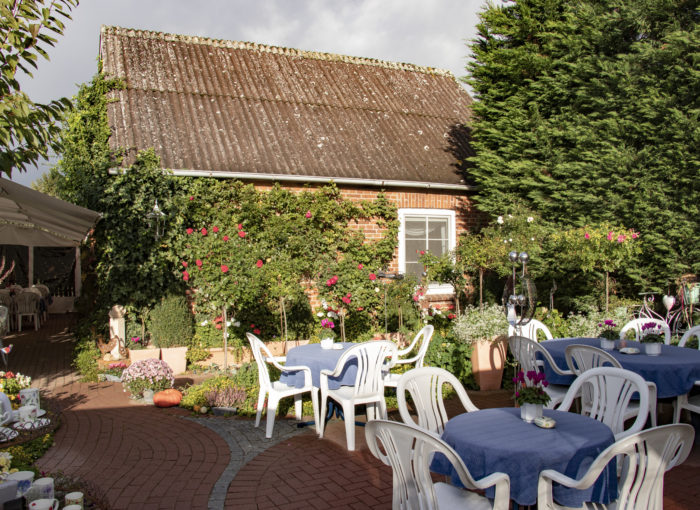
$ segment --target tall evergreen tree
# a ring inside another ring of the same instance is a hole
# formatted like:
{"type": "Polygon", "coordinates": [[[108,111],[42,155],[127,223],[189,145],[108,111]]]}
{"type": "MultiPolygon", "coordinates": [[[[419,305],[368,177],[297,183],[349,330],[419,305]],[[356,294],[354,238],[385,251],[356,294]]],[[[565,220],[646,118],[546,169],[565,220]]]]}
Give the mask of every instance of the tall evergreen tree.
{"type": "Polygon", "coordinates": [[[699,146],[698,107],[700,39],[698,0],[517,0],[497,5],[489,3],[481,14],[478,37],[471,46],[474,58],[469,68],[477,101],[474,107],[475,182],[480,185],[479,208],[496,215],[514,200],[525,203],[555,225],[576,227],[598,222],[622,224],[641,232],[642,254],[626,271],[638,288],[661,290],[684,272],[700,273],[700,237],[698,231],[699,146]]]}

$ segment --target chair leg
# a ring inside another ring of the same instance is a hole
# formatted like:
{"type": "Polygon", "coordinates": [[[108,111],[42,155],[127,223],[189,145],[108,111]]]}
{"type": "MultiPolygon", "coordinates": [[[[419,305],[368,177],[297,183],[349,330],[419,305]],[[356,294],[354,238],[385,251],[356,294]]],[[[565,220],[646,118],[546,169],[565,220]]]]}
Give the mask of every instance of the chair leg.
{"type": "Polygon", "coordinates": [[[674,416],[673,423],[680,423],[680,418],[681,412],[683,408],[688,402],[688,393],[683,395],[679,395],[674,403],[674,416]]]}
{"type": "Polygon", "coordinates": [[[294,395],[295,409],[295,417],[297,421],[301,421],[302,419],[302,395],[300,394],[296,394],[298,395],[294,395]]]}
{"type": "Polygon", "coordinates": [[[327,395],[323,392],[321,392],[321,400],[319,408],[319,425],[318,429],[319,437],[323,438],[325,428],[326,420],[325,412],[327,405],[327,395]]]}
{"type": "Polygon", "coordinates": [[[658,411],[657,406],[657,393],[656,384],[652,387],[650,384],[649,391],[649,407],[651,423],[652,428],[657,426],[657,415],[658,411]]]}
{"type": "Polygon", "coordinates": [[[255,425],[256,429],[259,425],[261,420],[261,415],[265,399],[266,394],[267,392],[261,389],[260,388],[259,395],[257,405],[256,420],[255,425]]]}
{"type": "Polygon", "coordinates": [[[266,425],[266,438],[271,438],[273,430],[277,406],[278,406],[279,398],[276,394],[270,393],[268,396],[267,414],[266,425]]]}
{"type": "Polygon", "coordinates": [[[344,404],[343,409],[345,425],[347,448],[350,452],[355,450],[355,405],[351,402],[348,404],[344,404]]]}
{"type": "Polygon", "coordinates": [[[323,421],[320,416],[320,410],[318,406],[318,398],[319,388],[312,388],[311,393],[313,408],[315,426],[317,434],[321,433],[319,429],[320,425],[320,422],[323,421]]]}

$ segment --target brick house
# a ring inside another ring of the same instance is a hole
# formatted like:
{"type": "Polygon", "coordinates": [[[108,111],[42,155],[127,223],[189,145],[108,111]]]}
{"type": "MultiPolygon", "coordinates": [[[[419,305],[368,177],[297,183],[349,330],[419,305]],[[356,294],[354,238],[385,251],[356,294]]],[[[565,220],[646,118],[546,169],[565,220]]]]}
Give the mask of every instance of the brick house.
{"type": "MultiPolygon", "coordinates": [[[[139,151],[153,146],[164,166],[180,176],[209,176],[242,180],[264,190],[277,181],[290,190],[335,182],[346,199],[371,199],[382,189],[400,210],[399,248],[388,271],[419,274],[418,251],[429,249],[437,255],[454,247],[459,234],[478,223],[480,217],[469,197],[473,190],[465,175],[464,158],[472,154],[464,124],[469,121],[471,98],[448,71],[413,65],[240,42],[209,39],[102,26],[99,54],[106,76],[122,78],[127,88],[115,92],[108,109],[112,148],[125,150],[125,164],[130,164],[139,151]]],[[[434,286],[427,293],[442,301],[451,290],[434,286]]],[[[360,225],[369,239],[383,234],[375,225],[360,225]]]]}

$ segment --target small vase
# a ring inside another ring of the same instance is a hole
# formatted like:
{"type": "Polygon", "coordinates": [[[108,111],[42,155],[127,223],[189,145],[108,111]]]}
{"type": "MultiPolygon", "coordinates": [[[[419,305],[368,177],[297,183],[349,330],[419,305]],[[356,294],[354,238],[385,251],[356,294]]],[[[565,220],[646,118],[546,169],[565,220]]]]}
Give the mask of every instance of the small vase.
{"type": "Polygon", "coordinates": [[[662,344],[660,343],[646,343],[644,349],[645,347],[645,353],[650,356],[659,356],[661,353],[661,348],[662,344]]]}
{"type": "Polygon", "coordinates": [[[521,415],[521,419],[527,423],[531,423],[537,418],[543,416],[543,404],[537,404],[525,403],[520,406],[521,415]]]}
{"type": "Polygon", "coordinates": [[[615,346],[615,340],[613,340],[605,338],[601,338],[600,341],[600,347],[605,350],[614,350],[615,346]]]}

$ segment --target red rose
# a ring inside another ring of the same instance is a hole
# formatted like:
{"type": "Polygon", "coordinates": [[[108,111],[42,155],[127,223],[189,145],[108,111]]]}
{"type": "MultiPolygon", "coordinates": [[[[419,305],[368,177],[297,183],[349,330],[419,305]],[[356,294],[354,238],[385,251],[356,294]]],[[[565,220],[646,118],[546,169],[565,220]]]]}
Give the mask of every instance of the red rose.
{"type": "Polygon", "coordinates": [[[207,230],[206,228],[202,228],[201,230],[201,234],[204,236],[208,235],[207,234],[207,230]]]}
{"type": "Polygon", "coordinates": [[[215,226],[213,228],[212,226],[212,230],[215,234],[216,233],[219,231],[219,228],[215,226]]]}
{"type": "Polygon", "coordinates": [[[190,277],[188,272],[186,271],[185,271],[182,273],[184,282],[185,281],[188,281],[190,277]]]}
{"type": "Polygon", "coordinates": [[[237,226],[238,230],[242,230],[243,228],[242,224],[238,224],[237,226]]]}
{"type": "Polygon", "coordinates": [[[351,298],[346,296],[341,298],[344,303],[349,305],[351,301],[351,298]]]}
{"type": "Polygon", "coordinates": [[[229,239],[230,238],[226,235],[223,236],[223,241],[228,241],[229,239]]]}
{"type": "Polygon", "coordinates": [[[217,324],[216,323],[215,328],[219,330],[222,329],[222,325],[221,324],[217,324]]]}
{"type": "Polygon", "coordinates": [[[251,329],[254,329],[255,327],[254,323],[253,325],[252,323],[250,326],[251,329]]]}
{"type": "Polygon", "coordinates": [[[450,313],[452,314],[448,314],[447,318],[450,319],[454,319],[456,316],[457,315],[450,313]]]}
{"type": "Polygon", "coordinates": [[[425,251],[421,250],[420,253],[421,256],[425,255],[425,251]]]}
{"type": "Polygon", "coordinates": [[[186,231],[188,235],[190,235],[194,232],[192,228],[188,228],[186,231]]]}
{"type": "Polygon", "coordinates": [[[199,259],[198,258],[195,262],[195,263],[198,267],[202,267],[202,263],[203,264],[201,260],[199,259]]]}
{"type": "Polygon", "coordinates": [[[186,268],[188,267],[188,263],[186,261],[182,261],[182,266],[186,268]]]}
{"type": "Polygon", "coordinates": [[[191,201],[195,200],[194,199],[194,196],[190,196],[189,199],[191,201]]]}
{"type": "Polygon", "coordinates": [[[256,328],[256,329],[253,330],[253,333],[256,335],[260,335],[261,331],[260,330],[256,328]]]}
{"type": "Polygon", "coordinates": [[[238,233],[239,237],[241,238],[245,238],[246,234],[244,231],[240,230],[238,233]]]}
{"type": "Polygon", "coordinates": [[[377,277],[376,276],[374,273],[370,273],[369,275],[369,279],[372,281],[376,280],[377,277]]]}
{"type": "Polygon", "coordinates": [[[229,267],[226,265],[221,265],[221,270],[223,273],[227,273],[229,271],[229,267]]]}
{"type": "Polygon", "coordinates": [[[260,268],[263,266],[263,261],[260,259],[258,259],[256,263],[256,265],[259,269],[260,268]]]}
{"type": "Polygon", "coordinates": [[[223,317],[221,316],[219,316],[215,318],[214,321],[215,325],[217,323],[221,323],[223,321],[223,317]]]}
{"type": "Polygon", "coordinates": [[[361,264],[357,264],[359,265],[357,266],[359,270],[362,270],[364,266],[362,265],[364,264],[359,263],[361,264]]]}

